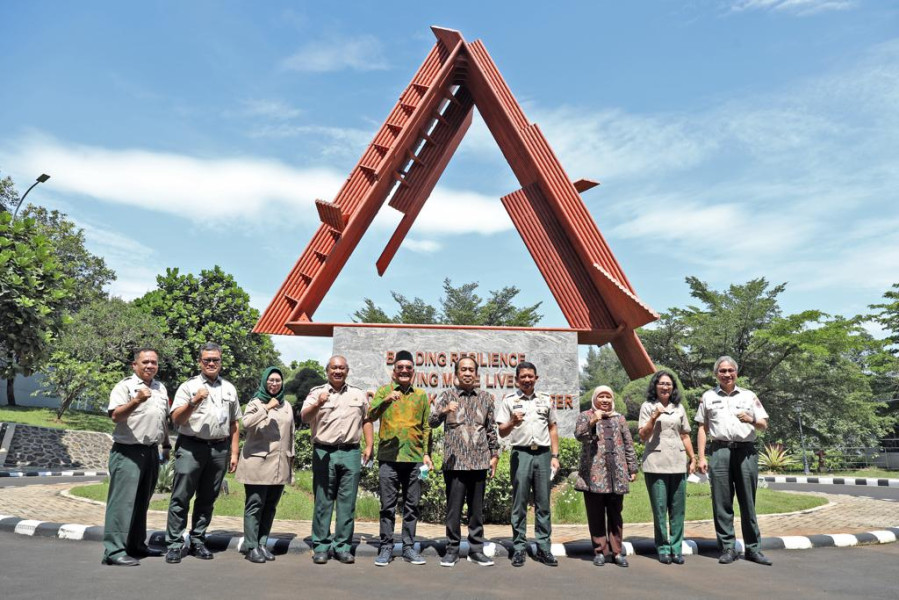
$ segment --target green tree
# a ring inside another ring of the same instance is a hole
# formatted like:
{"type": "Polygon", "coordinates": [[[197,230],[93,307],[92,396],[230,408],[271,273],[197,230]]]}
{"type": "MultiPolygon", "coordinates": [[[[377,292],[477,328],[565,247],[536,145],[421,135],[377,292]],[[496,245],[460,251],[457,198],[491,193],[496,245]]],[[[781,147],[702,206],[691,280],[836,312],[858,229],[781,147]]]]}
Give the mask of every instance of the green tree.
{"type": "Polygon", "coordinates": [[[365,323],[442,324],[479,326],[508,326],[531,327],[537,324],[543,316],[537,312],[541,303],[523,307],[512,304],[520,290],[513,286],[491,291],[489,298],[485,301],[475,293],[480,284],[473,282],[454,287],[448,277],[443,284],[444,294],[439,302],[440,310],[416,296],[412,301],[395,291],[390,293],[399,307],[399,312],[391,317],[370,299],[364,298],[364,306],[353,314],[353,321],[365,323]]]}
{"type": "Polygon", "coordinates": [[[613,349],[608,344],[600,347],[590,346],[587,354],[586,361],[580,373],[580,387],[582,392],[591,391],[600,385],[607,385],[618,393],[629,383],[630,379],[613,349]]]}
{"type": "Polygon", "coordinates": [[[67,300],[66,309],[73,313],[92,301],[106,296],[104,287],[117,278],[113,269],[108,268],[104,259],[86,250],[84,230],[76,226],[65,214],[55,210],[49,211],[45,208],[29,204],[20,211],[19,218],[33,218],[43,234],[50,239],[55,253],[66,275],[75,281],[72,297],[67,300]]]}
{"type": "Polygon", "coordinates": [[[0,180],[0,211],[7,211],[11,213],[14,211],[19,201],[19,196],[12,179],[8,175],[0,180]]]}
{"type": "Polygon", "coordinates": [[[726,292],[715,291],[695,278],[687,278],[693,296],[703,305],[670,310],[655,328],[641,331],[641,337],[655,363],[669,365],[685,386],[685,395],[692,403],[702,391],[715,385],[712,366],[717,356],[732,355],[740,367],[739,385],[752,389],[760,398],[770,416],[766,439],[795,444],[799,441],[798,418],[801,409],[805,431],[811,445],[861,446],[874,443],[892,424],[892,418],[881,416],[883,405],[875,401],[870,386],[870,359],[878,345],[860,325],[860,318],[831,317],[819,311],[809,310],[783,317],[777,297],[786,288],[782,284],[771,288],[764,279],[753,280],[743,285],[731,285],[726,292]]]}
{"type": "Polygon", "coordinates": [[[165,275],[157,276],[157,288],[135,300],[135,304],[161,321],[163,329],[174,346],[171,358],[171,366],[160,378],[173,393],[182,382],[196,374],[199,346],[208,341],[220,344],[223,349],[223,375],[234,384],[242,400],[247,402],[257,388],[260,374],[265,367],[280,364],[280,358],[269,336],[251,333],[253,327],[259,318],[259,311],[250,307],[248,294],[238,285],[232,276],[216,266],[211,270],[202,270],[198,277],[192,274],[182,275],[177,268],[167,269],[165,275]]]}
{"type": "MultiPolygon", "coordinates": [[[[160,361],[160,376],[171,367],[167,359],[171,354],[173,342],[167,338],[158,320],[132,304],[117,298],[98,298],[83,307],[62,329],[49,360],[42,370],[42,393],[60,398],[57,416],[59,420],[75,401],[94,410],[104,410],[107,405],[108,395],[115,383],[131,372],[130,366],[135,348],[147,346],[156,348],[160,361]]],[[[168,388],[171,396],[175,390],[168,388]]]]}
{"type": "Polygon", "coordinates": [[[12,221],[12,215],[4,211],[0,216],[0,373],[7,383],[7,399],[10,406],[15,406],[14,381],[17,374],[29,375],[39,368],[49,354],[51,340],[63,325],[65,318],[65,306],[72,294],[73,282],[66,274],[54,252],[52,242],[41,231],[34,219],[28,218],[12,221]]]}

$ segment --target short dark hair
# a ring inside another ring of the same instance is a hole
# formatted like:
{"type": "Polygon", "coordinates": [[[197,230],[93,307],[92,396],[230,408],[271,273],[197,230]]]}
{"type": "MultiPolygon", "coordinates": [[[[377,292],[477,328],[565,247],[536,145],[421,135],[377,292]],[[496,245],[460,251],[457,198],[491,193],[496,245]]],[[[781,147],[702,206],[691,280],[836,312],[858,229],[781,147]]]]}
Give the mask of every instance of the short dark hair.
{"type": "Polygon", "coordinates": [[[219,344],[212,342],[207,342],[200,346],[199,353],[201,357],[203,352],[212,351],[222,354],[222,348],[219,344]]]}
{"type": "Polygon", "coordinates": [[[517,379],[521,370],[532,370],[536,376],[537,374],[537,370],[536,366],[532,363],[527,361],[520,361],[516,367],[515,375],[517,379]]]}
{"type": "Polygon", "coordinates": [[[133,362],[136,362],[139,358],[140,354],[147,352],[152,352],[156,354],[158,359],[159,355],[158,351],[154,348],[149,346],[143,346],[138,348],[133,351],[133,362]]]}
{"type": "Polygon", "coordinates": [[[461,356],[456,362],[454,367],[454,371],[457,376],[459,373],[460,363],[464,360],[469,360],[473,362],[476,375],[478,372],[478,361],[474,358],[470,356],[461,356]]]}
{"type": "Polygon", "coordinates": [[[672,373],[664,370],[660,370],[655,373],[650,380],[647,392],[647,401],[653,403],[658,401],[656,390],[656,385],[662,376],[667,376],[671,379],[672,385],[672,390],[669,402],[676,406],[680,404],[681,398],[679,390],[677,386],[677,382],[672,373]]]}

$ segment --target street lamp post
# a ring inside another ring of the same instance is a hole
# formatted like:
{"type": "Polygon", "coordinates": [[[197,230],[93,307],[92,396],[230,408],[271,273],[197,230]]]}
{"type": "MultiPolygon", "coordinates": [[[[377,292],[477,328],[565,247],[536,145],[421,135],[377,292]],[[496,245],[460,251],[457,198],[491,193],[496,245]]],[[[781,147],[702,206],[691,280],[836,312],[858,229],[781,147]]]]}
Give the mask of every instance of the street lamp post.
{"type": "Polygon", "coordinates": [[[807,459],[804,438],[802,423],[802,410],[801,405],[797,405],[798,421],[800,437],[800,441],[802,452],[804,472],[806,476],[810,475],[810,472],[807,459]]]}
{"type": "Polygon", "coordinates": [[[14,221],[17,215],[19,209],[23,203],[29,192],[36,186],[40,183],[46,182],[50,177],[49,175],[45,174],[41,174],[36,180],[26,191],[22,196],[19,201],[13,214],[12,220],[14,221]]]}

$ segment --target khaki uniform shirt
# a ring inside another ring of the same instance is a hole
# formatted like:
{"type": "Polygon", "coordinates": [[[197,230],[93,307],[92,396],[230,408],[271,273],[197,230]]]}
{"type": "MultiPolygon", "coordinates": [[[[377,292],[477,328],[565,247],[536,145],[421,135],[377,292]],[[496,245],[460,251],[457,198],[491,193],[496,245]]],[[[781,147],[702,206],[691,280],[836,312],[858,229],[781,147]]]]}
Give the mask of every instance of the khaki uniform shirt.
{"type": "Polygon", "coordinates": [[[246,406],[242,420],[246,436],[235,475],[238,482],[253,485],[285,485],[292,482],[294,452],[294,421],[293,410],[289,402],[284,401],[277,407],[269,411],[264,408],[269,402],[254,397],[246,406]]]}
{"type": "MultiPolygon", "coordinates": [[[[168,431],[167,425],[168,398],[166,389],[163,384],[154,379],[149,386],[152,396],[136,407],[126,420],[116,424],[113,434],[113,442],[129,445],[153,445],[163,442],[168,431]]],[[[116,384],[110,394],[107,410],[111,411],[131,401],[141,387],[148,387],[137,375],[132,375],[116,384]]]]}
{"type": "Polygon", "coordinates": [[[336,390],[328,383],[311,389],[303,404],[304,408],[316,404],[319,394],[323,391],[327,391],[329,395],[328,401],[323,404],[314,415],[311,424],[312,439],[314,443],[329,445],[352,444],[359,444],[362,434],[362,425],[368,414],[369,402],[367,395],[362,389],[345,384],[341,390],[336,390]]]}
{"type": "Polygon", "coordinates": [[[767,419],[768,415],[756,395],[750,391],[736,386],[729,396],[719,386],[703,394],[694,420],[699,423],[708,423],[708,437],[713,441],[740,442],[753,442],[756,438],[756,429],[753,423],[742,423],[736,416],[738,412],[747,411],[757,419],[767,419]]]}
{"type": "Polygon", "coordinates": [[[178,427],[179,433],[205,440],[217,440],[230,436],[230,422],[239,420],[241,416],[237,393],[233,385],[219,376],[213,383],[201,374],[188,380],[179,386],[171,408],[171,412],[188,403],[201,387],[206,387],[210,394],[193,410],[187,423],[178,427]]]}
{"type": "Polygon", "coordinates": [[[506,438],[512,446],[528,446],[533,445],[549,447],[551,443],[549,432],[549,425],[556,423],[557,419],[555,405],[548,394],[536,392],[530,396],[525,396],[519,389],[503,397],[496,409],[496,421],[499,426],[511,420],[512,412],[521,411],[525,413],[523,422],[516,426],[506,438]]]}
{"type": "Polygon", "coordinates": [[[690,433],[691,429],[686,412],[682,404],[675,405],[669,402],[668,406],[664,408],[661,403],[644,402],[641,407],[638,424],[639,429],[644,427],[658,407],[662,408],[663,412],[656,421],[650,438],[646,441],[643,456],[642,468],[644,472],[655,473],[687,473],[687,454],[681,435],[685,433],[690,433]]]}

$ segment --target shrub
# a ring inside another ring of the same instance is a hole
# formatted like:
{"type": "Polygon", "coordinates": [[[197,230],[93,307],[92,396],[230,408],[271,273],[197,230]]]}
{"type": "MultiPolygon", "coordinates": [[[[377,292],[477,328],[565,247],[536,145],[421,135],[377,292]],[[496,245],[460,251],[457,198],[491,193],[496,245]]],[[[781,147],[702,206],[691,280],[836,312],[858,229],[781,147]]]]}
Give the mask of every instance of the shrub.
{"type": "Polygon", "coordinates": [[[569,474],[578,470],[582,445],[579,441],[573,438],[560,438],[559,452],[560,472],[557,476],[565,477],[569,474]]]}
{"type": "Polygon", "coordinates": [[[162,465],[159,470],[158,477],[155,488],[155,493],[170,493],[173,488],[174,475],[175,473],[174,468],[175,460],[174,453],[172,453],[169,461],[162,465]]]}
{"type": "Polygon", "coordinates": [[[782,472],[788,470],[797,466],[797,461],[781,443],[765,445],[763,450],[759,456],[759,465],[771,472],[782,472]]]}
{"type": "Polygon", "coordinates": [[[294,470],[312,469],[313,446],[312,445],[311,430],[307,429],[303,429],[295,431],[295,457],[294,470]]]}

